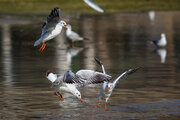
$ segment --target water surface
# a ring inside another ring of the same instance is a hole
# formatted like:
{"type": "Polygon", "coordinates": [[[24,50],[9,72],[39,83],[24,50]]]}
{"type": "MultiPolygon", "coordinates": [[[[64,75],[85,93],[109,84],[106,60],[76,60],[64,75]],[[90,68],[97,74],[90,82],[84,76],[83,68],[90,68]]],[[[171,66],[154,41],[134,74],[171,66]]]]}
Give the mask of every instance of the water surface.
{"type": "Polygon", "coordinates": [[[57,37],[53,40],[48,42],[45,50],[42,54],[39,50],[39,47],[33,48],[34,41],[39,38],[41,31],[41,25],[46,17],[40,16],[36,18],[6,17],[0,19],[0,60],[0,102],[1,104],[0,119],[75,119],[79,120],[90,119],[120,119],[124,120],[135,119],[154,119],[152,120],[178,119],[180,114],[180,84],[179,80],[180,66],[179,62],[180,60],[180,41],[179,43],[180,35],[180,12],[149,12],[145,13],[120,13],[100,15],[70,15],[64,16],[65,21],[71,24],[74,30],[90,40],[81,43],[77,42],[73,48],[67,43],[64,31],[57,37]],[[68,94],[62,94],[65,100],[61,101],[53,94],[54,89],[50,88],[51,83],[46,79],[45,74],[46,70],[51,70],[60,75],[67,70],[71,69],[75,72],[81,69],[88,69],[101,71],[100,67],[93,61],[95,56],[102,60],[108,74],[113,76],[112,82],[119,74],[130,68],[141,67],[139,71],[121,81],[116,87],[108,102],[108,111],[104,111],[104,107],[103,102],[100,109],[96,108],[98,92],[100,91],[100,85],[95,87],[87,87],[80,89],[84,103],[80,103],[75,97],[68,94]],[[158,49],[149,41],[159,39],[162,32],[166,33],[168,44],[166,48],[158,49]],[[73,52],[77,53],[73,57],[73,52]],[[161,57],[163,53],[165,56],[161,57]]]}

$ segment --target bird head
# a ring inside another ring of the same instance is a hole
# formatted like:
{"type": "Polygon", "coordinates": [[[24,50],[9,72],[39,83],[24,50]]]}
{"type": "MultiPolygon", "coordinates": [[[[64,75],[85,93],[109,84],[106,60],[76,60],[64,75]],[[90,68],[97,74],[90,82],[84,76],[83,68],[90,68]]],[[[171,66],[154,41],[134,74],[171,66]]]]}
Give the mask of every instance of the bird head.
{"type": "Polygon", "coordinates": [[[112,89],[112,85],[113,84],[109,83],[107,85],[107,90],[109,93],[110,89],[112,89]]]}
{"type": "Polygon", "coordinates": [[[65,21],[61,20],[60,23],[63,27],[67,28],[67,25],[65,21]]]}
{"type": "Polygon", "coordinates": [[[165,38],[165,33],[161,33],[161,38],[165,38]]]}
{"type": "Polygon", "coordinates": [[[81,102],[82,102],[81,93],[77,90],[76,92],[75,90],[75,95],[80,101],[81,102]]]}

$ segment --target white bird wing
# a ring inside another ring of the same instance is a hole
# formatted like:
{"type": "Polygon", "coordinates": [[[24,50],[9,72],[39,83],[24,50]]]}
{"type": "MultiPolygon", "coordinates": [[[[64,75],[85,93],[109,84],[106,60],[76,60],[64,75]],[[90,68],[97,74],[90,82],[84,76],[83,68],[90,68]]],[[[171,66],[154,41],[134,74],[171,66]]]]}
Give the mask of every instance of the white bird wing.
{"type": "Polygon", "coordinates": [[[103,64],[101,60],[96,57],[94,57],[94,59],[101,67],[104,74],[106,74],[106,72],[103,64]]]}
{"type": "Polygon", "coordinates": [[[118,81],[122,79],[128,75],[129,75],[135,72],[140,68],[138,67],[134,69],[130,69],[121,74],[119,77],[114,80],[113,84],[113,88],[114,88],[118,81]]]}
{"type": "Polygon", "coordinates": [[[46,33],[53,30],[54,28],[55,30],[56,25],[59,23],[60,19],[60,8],[54,8],[51,12],[47,18],[47,21],[43,24],[42,29],[42,34],[46,33]]]}
{"type": "Polygon", "coordinates": [[[94,84],[103,83],[105,81],[109,81],[112,77],[109,75],[98,72],[97,72],[90,70],[79,70],[76,74],[80,76],[82,78],[86,80],[85,84],[94,84]]]}
{"type": "Polygon", "coordinates": [[[104,11],[104,10],[90,0],[82,0],[92,8],[99,12],[103,13],[104,11]]]}
{"type": "Polygon", "coordinates": [[[83,40],[83,38],[79,36],[80,35],[75,32],[73,31],[72,30],[70,35],[68,35],[69,40],[70,39],[75,40],[83,40]]]}

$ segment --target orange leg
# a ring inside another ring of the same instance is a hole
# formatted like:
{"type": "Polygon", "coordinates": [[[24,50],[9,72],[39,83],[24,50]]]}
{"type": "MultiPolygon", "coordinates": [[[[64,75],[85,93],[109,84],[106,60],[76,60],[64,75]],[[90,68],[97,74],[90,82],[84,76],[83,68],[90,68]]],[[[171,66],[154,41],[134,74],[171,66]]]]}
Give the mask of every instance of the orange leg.
{"type": "Polygon", "coordinates": [[[59,97],[59,99],[63,101],[64,100],[62,96],[59,92],[55,92],[54,94],[58,97],[59,97]]]}
{"type": "Polygon", "coordinates": [[[46,44],[46,41],[44,40],[42,45],[40,49],[41,53],[45,48],[46,44]]]}
{"type": "Polygon", "coordinates": [[[97,108],[101,107],[100,106],[100,100],[98,100],[97,108]]]}
{"type": "Polygon", "coordinates": [[[97,108],[101,107],[100,106],[99,102],[97,105],[97,108]]]}
{"type": "Polygon", "coordinates": [[[105,101],[105,106],[104,110],[107,111],[107,103],[105,101]]]}

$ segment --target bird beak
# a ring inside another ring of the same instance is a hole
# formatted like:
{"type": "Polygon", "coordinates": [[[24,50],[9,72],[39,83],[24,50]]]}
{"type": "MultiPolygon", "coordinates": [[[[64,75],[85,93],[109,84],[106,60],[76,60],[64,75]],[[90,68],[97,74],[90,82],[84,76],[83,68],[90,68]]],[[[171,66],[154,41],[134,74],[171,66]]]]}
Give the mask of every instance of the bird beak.
{"type": "Polygon", "coordinates": [[[67,25],[67,24],[63,26],[67,29],[68,28],[67,25]]]}
{"type": "Polygon", "coordinates": [[[81,98],[77,98],[81,101],[79,102],[82,102],[82,99],[81,98]]]}

